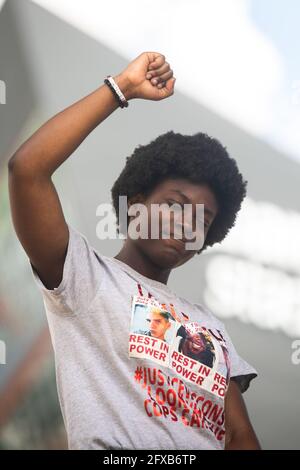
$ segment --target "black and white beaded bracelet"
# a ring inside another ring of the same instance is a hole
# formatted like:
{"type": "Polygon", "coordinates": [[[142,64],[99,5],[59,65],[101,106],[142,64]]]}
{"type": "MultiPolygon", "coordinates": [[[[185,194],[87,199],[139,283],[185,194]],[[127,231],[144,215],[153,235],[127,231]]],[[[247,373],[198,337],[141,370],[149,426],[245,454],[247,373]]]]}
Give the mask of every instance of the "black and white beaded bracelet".
{"type": "Polygon", "coordinates": [[[119,104],[121,108],[128,107],[129,104],[119,87],[111,75],[108,75],[106,79],[104,79],[104,83],[108,85],[109,89],[110,88],[117,99],[119,104]]]}

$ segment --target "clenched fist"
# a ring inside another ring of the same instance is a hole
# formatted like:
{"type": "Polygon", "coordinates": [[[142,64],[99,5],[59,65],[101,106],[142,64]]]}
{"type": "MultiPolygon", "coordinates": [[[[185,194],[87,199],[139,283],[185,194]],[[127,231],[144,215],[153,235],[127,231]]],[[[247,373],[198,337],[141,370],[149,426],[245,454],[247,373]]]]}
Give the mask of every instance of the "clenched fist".
{"type": "Polygon", "coordinates": [[[174,94],[174,85],[176,80],[173,76],[173,72],[169,64],[166,60],[164,55],[156,52],[145,52],[141,54],[134,60],[118,75],[112,78],[114,78],[127,100],[138,98],[152,100],[161,100],[174,94]]]}

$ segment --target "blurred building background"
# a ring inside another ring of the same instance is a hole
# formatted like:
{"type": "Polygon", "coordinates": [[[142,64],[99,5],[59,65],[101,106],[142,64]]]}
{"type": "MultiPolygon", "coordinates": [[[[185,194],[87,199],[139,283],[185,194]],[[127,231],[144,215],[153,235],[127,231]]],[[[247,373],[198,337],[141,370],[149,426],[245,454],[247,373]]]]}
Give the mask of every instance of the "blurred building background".
{"type": "Polygon", "coordinates": [[[96,208],[101,203],[110,201],[110,189],[134,148],[171,129],[186,134],[204,131],[220,140],[236,160],[248,183],[248,195],[236,225],[226,240],[172,273],[170,284],[180,295],[207,305],[224,321],[238,351],[260,373],[244,396],[252,422],[263,447],[267,449],[300,449],[300,365],[293,358],[295,340],[300,338],[300,249],[300,207],[299,192],[300,170],[300,143],[298,132],[300,97],[300,71],[295,67],[288,40],[294,41],[299,7],[291,0],[289,4],[295,11],[280,10],[278,1],[219,0],[192,2],[167,1],[165,6],[155,1],[138,2],[143,8],[132,7],[131,11],[119,1],[109,5],[91,0],[53,1],[6,0],[0,2],[0,338],[2,355],[0,359],[0,449],[49,449],[66,448],[67,443],[56,391],[53,353],[41,297],[32,279],[27,258],[16,237],[11,223],[7,187],[7,161],[20,144],[44,122],[55,114],[101,85],[106,75],[119,73],[135,57],[145,50],[155,50],[166,55],[176,75],[176,92],[173,98],[159,103],[133,100],[128,109],[118,110],[88,137],[54,177],[67,220],[85,235],[100,252],[113,257],[123,243],[119,240],[98,240],[96,236],[96,208]]]}

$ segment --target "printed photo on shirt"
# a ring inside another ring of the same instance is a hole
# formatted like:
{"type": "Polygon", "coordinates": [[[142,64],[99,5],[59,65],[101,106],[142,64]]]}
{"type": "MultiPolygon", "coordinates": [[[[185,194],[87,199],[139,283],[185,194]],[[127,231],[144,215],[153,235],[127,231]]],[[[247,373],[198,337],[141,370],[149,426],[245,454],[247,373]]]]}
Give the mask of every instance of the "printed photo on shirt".
{"type": "Polygon", "coordinates": [[[174,312],[174,306],[170,311],[166,308],[166,304],[160,304],[154,297],[132,296],[132,308],[131,325],[129,339],[129,356],[134,358],[147,359],[171,369],[178,377],[218,396],[224,398],[227,390],[229,373],[228,362],[228,356],[223,337],[218,330],[213,331],[196,322],[186,321],[182,323],[175,319],[174,312]]]}
{"type": "Polygon", "coordinates": [[[177,331],[176,336],[179,339],[178,344],[178,351],[182,354],[203,364],[212,368],[216,358],[215,350],[211,336],[207,330],[200,328],[189,328],[189,325],[181,325],[177,331]]]}
{"type": "Polygon", "coordinates": [[[169,346],[173,341],[177,328],[176,321],[168,310],[153,298],[138,296],[134,296],[132,302],[132,308],[131,325],[129,343],[129,357],[149,358],[162,365],[168,365],[169,357],[169,346]]]}
{"type": "Polygon", "coordinates": [[[174,332],[174,319],[168,311],[164,310],[158,306],[149,304],[145,305],[136,304],[135,307],[133,319],[133,332],[137,334],[147,335],[165,342],[170,343],[173,338],[174,332]]]}
{"type": "Polygon", "coordinates": [[[224,355],[225,347],[223,351],[223,338],[216,329],[212,330],[197,322],[186,322],[178,328],[176,335],[169,351],[169,368],[173,370],[178,376],[186,381],[194,384],[203,389],[208,391],[221,398],[225,397],[228,385],[227,379],[228,371],[226,362],[227,358],[224,355]],[[222,344],[219,343],[222,339],[222,344]]]}

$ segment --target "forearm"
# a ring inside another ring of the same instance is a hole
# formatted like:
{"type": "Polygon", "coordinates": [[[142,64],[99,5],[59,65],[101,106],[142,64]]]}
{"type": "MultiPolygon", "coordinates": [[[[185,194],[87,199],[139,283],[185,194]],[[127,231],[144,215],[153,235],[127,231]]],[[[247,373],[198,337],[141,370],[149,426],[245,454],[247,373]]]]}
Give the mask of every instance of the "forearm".
{"type": "MultiPolygon", "coordinates": [[[[118,103],[112,92],[105,83],[92,93],[81,99],[57,114],[40,127],[30,138],[23,143],[10,160],[10,169],[17,167],[22,173],[22,175],[34,175],[34,177],[50,177],[54,172],[77,148],[90,132],[110,115],[115,110],[119,107],[118,103]]],[[[113,77],[127,99],[130,99],[130,94],[129,85],[125,77],[120,74],[113,77]]]]}
{"type": "Polygon", "coordinates": [[[253,430],[247,430],[249,431],[241,432],[237,433],[232,436],[225,446],[225,450],[261,450],[261,448],[258,440],[253,430]]]}

